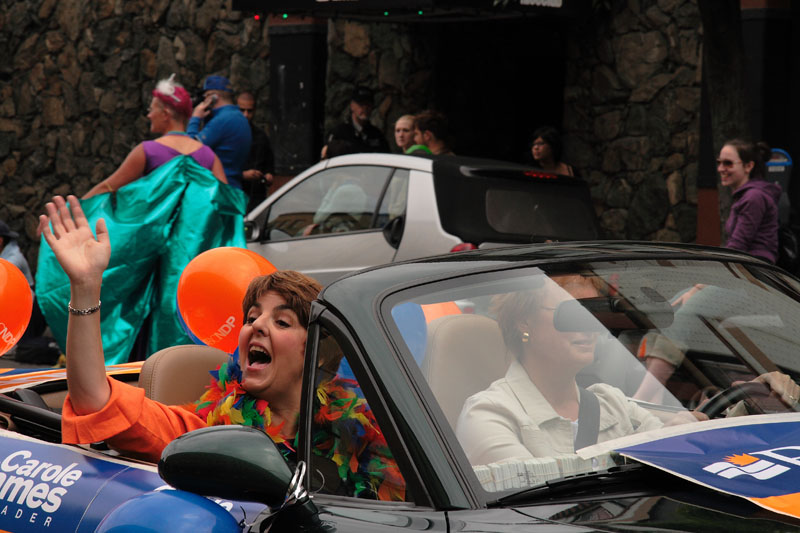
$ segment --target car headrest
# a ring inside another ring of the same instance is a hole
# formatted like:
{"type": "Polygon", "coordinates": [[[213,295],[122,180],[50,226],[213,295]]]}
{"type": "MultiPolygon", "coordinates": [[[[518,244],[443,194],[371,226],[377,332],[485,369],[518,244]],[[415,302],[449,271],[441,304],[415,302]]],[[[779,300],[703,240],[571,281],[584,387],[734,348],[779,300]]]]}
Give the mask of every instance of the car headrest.
{"type": "Polygon", "coordinates": [[[454,428],[466,398],[486,388],[494,381],[504,376],[510,363],[510,356],[507,351],[499,326],[495,320],[481,315],[463,314],[445,316],[432,321],[428,326],[428,337],[426,350],[421,369],[450,424],[454,428]]]}
{"type": "Polygon", "coordinates": [[[213,347],[198,345],[180,345],[163,349],[155,353],[145,360],[140,373],[139,386],[145,389],[145,395],[149,398],[167,405],[181,405],[193,402],[199,399],[211,381],[210,371],[215,369],[230,357],[226,352],[213,347]]]}

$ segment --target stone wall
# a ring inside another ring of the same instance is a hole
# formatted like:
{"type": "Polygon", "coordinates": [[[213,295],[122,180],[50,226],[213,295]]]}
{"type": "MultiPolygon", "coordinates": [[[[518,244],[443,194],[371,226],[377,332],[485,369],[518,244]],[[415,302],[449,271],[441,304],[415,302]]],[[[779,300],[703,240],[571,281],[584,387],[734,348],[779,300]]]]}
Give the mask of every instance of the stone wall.
{"type": "Polygon", "coordinates": [[[613,10],[596,13],[589,23],[573,26],[569,40],[564,112],[565,159],[573,163],[590,182],[601,224],[609,238],[692,242],[695,238],[696,225],[701,67],[702,26],[696,2],[680,0],[630,0],[626,2],[612,2],[613,10]]]}
{"type": "Polygon", "coordinates": [[[110,174],[136,144],[151,137],[145,113],[156,81],[173,73],[193,93],[208,73],[228,75],[237,89],[254,91],[260,108],[255,122],[266,123],[269,79],[267,25],[231,11],[227,0],[26,0],[0,0],[0,94],[0,217],[21,234],[21,245],[34,269],[38,247],[35,233],[38,215],[53,194],[84,194],[92,185],[110,174]]]}
{"type": "Polygon", "coordinates": [[[347,116],[351,94],[355,85],[363,85],[376,92],[375,107],[370,121],[385,132],[390,145],[394,150],[393,129],[395,120],[404,114],[415,113],[427,107],[432,93],[432,67],[433,63],[432,44],[428,28],[423,25],[382,23],[368,23],[334,18],[328,25],[328,64],[326,90],[326,117],[324,127],[326,133],[347,116]]]}
{"type": "MultiPolygon", "coordinates": [[[[22,234],[21,245],[35,266],[37,217],[52,194],[81,193],[112,172],[137,143],[150,137],[145,113],[155,81],[174,72],[189,89],[196,89],[206,74],[227,74],[237,88],[254,91],[258,101],[257,123],[263,126],[269,121],[269,48],[267,24],[231,11],[228,0],[0,0],[0,74],[0,217],[22,234]]],[[[696,186],[699,128],[701,24],[694,0],[630,0],[595,14],[588,23],[572,23],[568,40],[564,113],[565,156],[591,184],[598,214],[608,237],[685,241],[694,240],[696,221],[696,186]]],[[[353,86],[360,83],[377,91],[372,121],[392,139],[392,124],[399,115],[424,109],[431,103],[435,41],[433,26],[421,24],[369,23],[338,19],[329,21],[325,131],[343,118],[353,86]]]]}

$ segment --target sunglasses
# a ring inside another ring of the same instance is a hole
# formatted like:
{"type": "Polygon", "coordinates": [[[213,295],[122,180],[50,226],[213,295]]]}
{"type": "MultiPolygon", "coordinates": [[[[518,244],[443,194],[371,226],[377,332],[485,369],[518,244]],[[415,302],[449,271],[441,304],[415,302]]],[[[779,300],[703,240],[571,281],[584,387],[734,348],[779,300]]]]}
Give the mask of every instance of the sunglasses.
{"type": "Polygon", "coordinates": [[[717,166],[722,166],[725,168],[732,168],[735,164],[740,163],[742,162],[740,161],[735,161],[724,159],[718,159],[716,160],[717,166]]]}

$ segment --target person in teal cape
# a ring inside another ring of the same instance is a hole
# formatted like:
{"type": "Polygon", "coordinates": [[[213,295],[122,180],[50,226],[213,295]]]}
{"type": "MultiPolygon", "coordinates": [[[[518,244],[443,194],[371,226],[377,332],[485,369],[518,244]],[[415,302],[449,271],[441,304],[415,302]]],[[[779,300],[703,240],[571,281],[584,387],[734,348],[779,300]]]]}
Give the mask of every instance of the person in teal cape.
{"type": "MultiPolygon", "coordinates": [[[[179,276],[188,262],[203,251],[222,246],[245,247],[243,218],[247,202],[246,194],[220,181],[188,155],[178,155],[149,174],[126,185],[114,193],[98,194],[81,202],[91,227],[102,217],[111,231],[112,256],[102,282],[102,336],[107,365],[127,362],[135,340],[146,319],[150,316],[151,326],[148,355],[168,346],[193,343],[178,321],[176,295],[179,276]]],[[[42,238],[36,277],[37,299],[55,338],[63,349],[66,341],[67,316],[66,309],[70,296],[69,281],[46,242],[42,238]]]]}

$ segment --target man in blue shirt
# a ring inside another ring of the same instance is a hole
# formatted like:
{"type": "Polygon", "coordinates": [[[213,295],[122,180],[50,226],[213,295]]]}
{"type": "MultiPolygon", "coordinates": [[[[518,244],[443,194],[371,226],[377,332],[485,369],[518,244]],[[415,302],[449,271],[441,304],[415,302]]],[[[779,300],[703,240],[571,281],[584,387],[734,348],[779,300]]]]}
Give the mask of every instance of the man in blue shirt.
{"type": "Polygon", "coordinates": [[[187,127],[187,133],[211,148],[219,158],[223,165],[225,174],[231,186],[241,189],[242,174],[249,155],[251,143],[251,134],[249,122],[233,101],[233,90],[229,80],[221,76],[207,76],[203,86],[204,101],[196,106],[187,127]]]}

